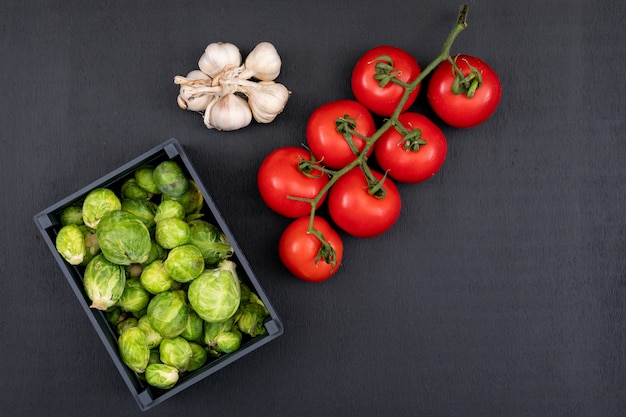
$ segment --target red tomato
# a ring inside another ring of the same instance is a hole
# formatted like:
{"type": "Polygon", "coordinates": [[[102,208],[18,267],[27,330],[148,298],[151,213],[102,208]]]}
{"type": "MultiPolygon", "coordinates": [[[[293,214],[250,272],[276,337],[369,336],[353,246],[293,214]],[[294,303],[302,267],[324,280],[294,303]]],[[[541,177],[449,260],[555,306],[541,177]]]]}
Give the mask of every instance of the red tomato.
{"type": "MultiPolygon", "coordinates": [[[[306,175],[299,168],[299,163],[303,160],[311,160],[310,153],[306,150],[292,145],[274,150],[265,158],[260,167],[257,176],[257,185],[263,200],[269,208],[284,216],[293,218],[307,215],[311,209],[311,203],[288,199],[287,196],[299,197],[312,199],[316,197],[329,180],[326,174],[319,170],[314,169],[306,175]]],[[[316,206],[319,207],[327,197],[325,193],[316,206]]]]}
{"type": "MultiPolygon", "coordinates": [[[[391,46],[378,46],[365,53],[357,62],[352,72],[351,81],[352,90],[355,98],[375,114],[382,116],[391,116],[398,106],[401,99],[405,92],[405,88],[391,81],[387,82],[382,88],[379,80],[374,78],[380,71],[376,69],[391,59],[390,66],[391,75],[395,75],[395,78],[407,84],[415,80],[421,72],[418,62],[408,53],[401,49],[391,46]]],[[[407,110],[415,101],[419,91],[420,84],[412,92],[403,106],[402,111],[407,110]]]]}
{"type": "Polygon", "coordinates": [[[327,243],[334,249],[336,262],[334,266],[322,257],[318,259],[322,245],[321,241],[315,236],[307,232],[310,220],[309,215],[295,220],[284,230],[279,241],[279,256],[282,262],[291,273],[304,281],[315,282],[323,281],[335,274],[340,266],[343,256],[343,242],[338,233],[331,227],[327,221],[320,217],[314,216],[313,227],[322,234],[327,243]]]}
{"type": "MultiPolygon", "coordinates": [[[[306,132],[308,146],[316,157],[324,165],[333,169],[340,169],[356,159],[356,155],[349,145],[343,134],[339,132],[337,122],[338,118],[346,118],[345,126],[351,125],[353,130],[366,137],[373,135],[376,131],[375,122],[371,114],[362,104],[352,100],[339,100],[324,104],[315,110],[309,119],[306,132]]],[[[365,140],[352,134],[352,140],[358,151],[362,151],[366,144],[365,140]]],[[[374,149],[370,148],[368,152],[368,157],[374,149]]]]}
{"type": "Polygon", "coordinates": [[[441,167],[445,160],[447,152],[447,144],[444,134],[441,129],[426,117],[417,113],[407,112],[400,115],[398,120],[410,134],[406,138],[393,126],[383,133],[376,143],[374,153],[376,159],[381,168],[386,171],[395,180],[407,183],[415,183],[423,181],[433,176],[441,167]]]}
{"type": "MultiPolygon", "coordinates": [[[[331,218],[341,229],[354,236],[364,238],[377,236],[389,229],[396,222],[401,210],[401,200],[399,192],[392,180],[388,178],[384,179],[383,187],[385,191],[385,195],[382,199],[368,193],[368,183],[361,169],[357,167],[340,177],[330,190],[328,198],[328,206],[331,218]]],[[[383,178],[382,174],[372,171],[373,175],[379,180],[383,178]]]]}
{"type": "Polygon", "coordinates": [[[459,128],[469,128],[478,125],[486,120],[493,114],[501,99],[502,89],[500,81],[496,73],[484,62],[478,58],[466,55],[460,55],[455,59],[457,67],[461,70],[464,76],[468,76],[473,71],[472,67],[476,70],[482,80],[471,97],[464,93],[454,94],[453,87],[456,77],[450,62],[446,60],[438,66],[432,74],[427,89],[428,100],[433,110],[443,121],[451,126],[459,128]]]}

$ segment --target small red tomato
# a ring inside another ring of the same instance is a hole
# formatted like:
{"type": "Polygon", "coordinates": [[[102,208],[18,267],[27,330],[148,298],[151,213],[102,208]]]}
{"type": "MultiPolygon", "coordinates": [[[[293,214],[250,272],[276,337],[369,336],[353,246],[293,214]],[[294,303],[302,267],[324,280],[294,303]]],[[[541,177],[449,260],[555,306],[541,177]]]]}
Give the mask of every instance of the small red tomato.
{"type": "MultiPolygon", "coordinates": [[[[365,53],[357,62],[352,72],[351,81],[352,90],[356,100],[363,104],[374,113],[381,116],[391,116],[397,108],[401,99],[405,92],[405,88],[391,81],[391,77],[408,84],[415,80],[421,72],[420,66],[413,56],[403,50],[396,47],[383,45],[374,48],[365,53]],[[382,81],[384,86],[379,85],[382,81]]],[[[401,111],[407,110],[415,101],[419,91],[420,84],[411,92],[401,111]]]]}
{"type": "Polygon", "coordinates": [[[305,281],[314,282],[324,281],[334,275],[339,268],[343,257],[343,242],[338,233],[331,227],[327,221],[318,216],[314,216],[313,227],[322,234],[329,247],[323,248],[321,242],[318,237],[308,232],[310,217],[306,216],[294,220],[284,231],[279,241],[279,257],[287,269],[296,277],[305,281]],[[334,266],[332,259],[326,256],[334,257],[334,266]],[[333,253],[328,252],[332,248],[333,253]]]}
{"type": "MultiPolygon", "coordinates": [[[[354,131],[368,138],[376,132],[376,126],[372,115],[363,105],[356,101],[350,100],[339,100],[324,104],[315,110],[309,119],[306,131],[308,145],[312,152],[323,165],[333,169],[341,169],[356,159],[356,154],[349,144],[341,129],[352,140],[357,152],[362,152],[366,144],[364,139],[347,132],[354,131]]],[[[368,151],[368,156],[373,151],[371,147],[368,151]]]]}
{"type": "MultiPolygon", "coordinates": [[[[312,207],[310,203],[286,198],[288,196],[312,199],[318,195],[329,180],[328,176],[320,170],[314,169],[307,170],[306,175],[300,168],[301,161],[311,161],[310,151],[294,146],[287,146],[275,150],[268,155],[261,164],[257,176],[257,183],[259,191],[263,200],[270,209],[284,216],[294,218],[308,215],[312,207]]],[[[324,194],[316,206],[319,207],[324,201],[327,194],[324,194]]]]}
{"type": "Polygon", "coordinates": [[[448,125],[459,128],[468,128],[476,126],[488,119],[495,111],[500,101],[502,93],[501,83],[495,71],[484,62],[478,58],[466,55],[460,55],[455,58],[456,65],[462,74],[454,70],[452,64],[448,61],[442,62],[432,74],[427,89],[428,102],[436,114],[448,125]]]}
{"type": "MultiPolygon", "coordinates": [[[[401,209],[401,200],[399,192],[392,180],[386,177],[383,183],[384,197],[370,194],[367,180],[360,168],[356,167],[339,178],[330,190],[328,198],[328,206],[331,218],[343,230],[356,237],[367,238],[380,235],[391,227],[399,217],[401,209]]],[[[372,171],[373,176],[379,181],[384,177],[380,173],[372,171]]]]}
{"type": "Polygon", "coordinates": [[[431,178],[442,166],[445,160],[447,152],[447,144],[445,136],[439,127],[426,117],[417,113],[407,112],[400,115],[398,120],[406,130],[408,134],[404,136],[392,125],[376,142],[374,153],[376,159],[381,168],[387,172],[389,176],[398,181],[406,183],[417,183],[431,178]]]}

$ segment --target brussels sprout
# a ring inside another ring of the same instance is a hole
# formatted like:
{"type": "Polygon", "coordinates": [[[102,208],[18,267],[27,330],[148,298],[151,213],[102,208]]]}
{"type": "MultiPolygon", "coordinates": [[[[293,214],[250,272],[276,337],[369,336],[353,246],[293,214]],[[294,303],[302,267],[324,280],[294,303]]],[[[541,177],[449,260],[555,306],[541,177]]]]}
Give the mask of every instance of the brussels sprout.
{"type": "Polygon", "coordinates": [[[150,350],[148,347],[145,333],[137,327],[132,327],[122,332],[118,339],[119,350],[122,361],[135,372],[142,373],[146,370],[150,356],[150,350]]]}
{"type": "Polygon", "coordinates": [[[144,268],[139,278],[142,285],[147,291],[153,294],[157,294],[169,290],[172,286],[174,281],[164,267],[162,260],[155,260],[144,268]]]}
{"type": "Polygon", "coordinates": [[[104,313],[109,323],[116,326],[120,323],[127,317],[127,313],[123,311],[118,307],[114,307],[109,309],[104,313]]]}
{"type": "Polygon", "coordinates": [[[183,331],[180,336],[184,337],[187,341],[194,341],[201,342],[203,335],[204,322],[197,314],[193,309],[189,309],[189,313],[187,323],[183,331]]]}
{"type": "Polygon", "coordinates": [[[179,336],[172,338],[164,338],[159,346],[160,360],[164,363],[176,367],[181,372],[186,371],[193,354],[193,352],[187,340],[179,336]]]}
{"type": "Polygon", "coordinates": [[[133,327],[137,327],[138,325],[138,319],[134,317],[129,317],[118,323],[116,327],[118,335],[121,335],[124,331],[133,327]]]}
{"type": "Polygon", "coordinates": [[[119,265],[128,265],[134,263],[142,263],[146,261],[150,254],[152,247],[151,237],[148,229],[140,219],[133,215],[120,209],[112,211],[103,216],[96,231],[99,244],[102,252],[108,260],[119,265]]]}
{"type": "Polygon", "coordinates": [[[217,344],[217,338],[220,334],[229,332],[233,329],[234,322],[232,318],[231,318],[221,322],[211,322],[213,323],[206,322],[204,326],[203,337],[203,342],[208,346],[214,348],[217,344]]]}
{"type": "Polygon", "coordinates": [[[68,224],[82,225],[84,224],[82,212],[82,205],[73,205],[67,207],[61,212],[60,219],[62,225],[70,225],[68,224]]]}
{"type": "Polygon", "coordinates": [[[84,224],[94,229],[96,229],[102,217],[112,211],[121,209],[121,202],[112,190],[105,188],[96,188],[88,193],[83,203],[82,212],[84,224]]]}
{"type": "Polygon", "coordinates": [[[236,265],[231,261],[226,261],[222,262],[216,269],[210,270],[206,270],[190,283],[188,290],[188,298],[192,307],[201,318],[208,322],[218,322],[226,320],[235,314],[240,304],[240,289],[239,280],[236,271],[236,265]]]}
{"type": "Polygon", "coordinates": [[[207,361],[208,356],[206,351],[200,344],[193,342],[189,342],[190,347],[192,351],[192,356],[187,367],[187,371],[193,371],[198,369],[204,365],[207,361]]]}
{"type": "Polygon", "coordinates": [[[180,335],[184,330],[187,323],[189,310],[186,304],[184,297],[177,291],[167,291],[156,294],[152,299],[148,305],[147,314],[149,318],[149,322],[153,329],[160,333],[164,338],[172,338],[180,335]]]}
{"type": "Polygon", "coordinates": [[[166,259],[163,264],[165,269],[169,274],[171,278],[178,282],[185,283],[190,282],[202,273],[204,269],[204,259],[201,252],[195,245],[185,244],[171,249],[166,259]]]}
{"type": "Polygon", "coordinates": [[[88,263],[85,269],[83,281],[84,288],[87,295],[92,302],[90,307],[101,310],[106,310],[114,305],[122,295],[125,285],[126,279],[124,267],[115,264],[106,259],[102,254],[98,254],[88,263]]]}
{"type": "Polygon", "coordinates": [[[215,350],[219,352],[226,353],[231,353],[237,351],[240,347],[242,339],[242,334],[237,328],[233,328],[230,332],[221,333],[217,336],[215,350]]]}
{"type": "Polygon", "coordinates": [[[143,269],[142,265],[140,264],[135,263],[133,264],[127,265],[125,266],[126,274],[127,278],[139,278],[140,275],[143,269]]]}
{"type": "Polygon", "coordinates": [[[150,351],[150,357],[148,362],[148,366],[152,364],[161,364],[159,349],[157,348],[152,348],[150,351]]]}
{"type": "Polygon", "coordinates": [[[154,219],[156,223],[157,223],[169,218],[175,218],[183,220],[185,216],[185,211],[183,206],[178,202],[174,200],[164,200],[157,206],[154,219]]]}
{"type": "Polygon", "coordinates": [[[161,193],[156,184],[153,177],[154,167],[148,165],[138,168],[135,172],[135,178],[137,185],[146,191],[154,195],[161,193]]]}
{"type": "Polygon", "coordinates": [[[120,191],[120,195],[122,200],[127,199],[135,199],[148,200],[152,198],[153,194],[144,189],[140,186],[135,178],[128,178],[122,185],[120,191]]]}
{"type": "Polygon", "coordinates": [[[151,250],[148,259],[144,262],[144,266],[149,264],[156,260],[164,260],[166,257],[168,252],[165,248],[161,247],[154,239],[151,242],[151,250]]]}
{"type": "Polygon", "coordinates": [[[81,265],[85,266],[96,254],[100,253],[100,248],[99,244],[95,230],[85,225],[80,225],[79,227],[83,233],[86,251],[81,265]]]}
{"type": "Polygon", "coordinates": [[[121,201],[121,209],[134,215],[138,218],[150,229],[155,226],[155,221],[154,219],[156,211],[157,205],[151,201],[147,200],[133,199],[127,199],[121,201]]]}
{"type": "Polygon", "coordinates": [[[55,242],[56,248],[60,255],[71,265],[80,265],[83,261],[86,254],[86,249],[84,235],[79,226],[74,224],[71,224],[62,226],[57,235],[55,242]]]}
{"type": "Polygon", "coordinates": [[[164,338],[157,331],[153,329],[149,322],[149,316],[145,315],[138,319],[137,327],[141,329],[146,335],[146,339],[148,347],[152,349],[158,346],[164,338]]]}
{"type": "Polygon", "coordinates": [[[148,365],[145,371],[145,380],[152,386],[162,389],[169,389],[175,386],[179,378],[179,372],[176,367],[170,365],[158,363],[148,365]]]}
{"type": "Polygon", "coordinates": [[[240,310],[237,325],[240,331],[253,337],[266,333],[263,324],[265,319],[269,314],[266,308],[262,305],[255,303],[249,303],[244,305],[240,310]]]}
{"type": "Polygon", "coordinates": [[[214,225],[204,220],[197,219],[189,222],[190,230],[190,237],[189,242],[194,245],[200,250],[207,265],[216,265],[226,259],[231,257],[233,253],[233,249],[226,237],[220,229],[214,225]]]}
{"type": "Polygon", "coordinates": [[[159,190],[166,196],[174,198],[182,196],[187,190],[189,186],[187,177],[181,167],[174,161],[169,160],[162,162],[156,166],[153,172],[153,179],[159,190]]]}
{"type": "Polygon", "coordinates": [[[159,245],[166,249],[171,249],[189,242],[190,230],[189,225],[183,220],[175,218],[167,218],[156,223],[155,239],[159,245]]]}
{"type": "Polygon", "coordinates": [[[163,201],[173,200],[179,202],[184,209],[185,214],[191,214],[198,213],[202,209],[204,200],[203,196],[201,191],[197,185],[193,180],[189,180],[189,186],[186,192],[179,197],[170,197],[164,194],[163,195],[163,201]]]}
{"type": "Polygon", "coordinates": [[[115,306],[119,307],[128,312],[138,312],[146,308],[150,300],[150,293],[142,286],[140,280],[137,278],[126,280],[125,287],[121,297],[116,303],[115,306]]]}

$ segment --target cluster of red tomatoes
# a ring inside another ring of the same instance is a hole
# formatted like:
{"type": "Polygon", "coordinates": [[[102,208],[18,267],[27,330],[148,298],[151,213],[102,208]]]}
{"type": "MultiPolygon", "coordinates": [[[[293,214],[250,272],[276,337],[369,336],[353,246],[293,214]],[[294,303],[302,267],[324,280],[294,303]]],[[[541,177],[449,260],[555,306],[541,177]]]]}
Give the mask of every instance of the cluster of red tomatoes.
{"type": "MultiPolygon", "coordinates": [[[[307,148],[291,146],[279,148],[268,155],[260,166],[257,179],[260,194],[269,208],[284,216],[295,219],[284,231],[279,242],[279,257],[291,273],[305,281],[322,281],[333,275],[341,264],[344,249],[341,237],[329,222],[312,211],[326,202],[328,212],[335,226],[355,237],[368,238],[382,234],[396,222],[401,210],[401,197],[394,182],[417,183],[432,177],[443,165],[447,151],[446,137],[438,126],[422,114],[409,111],[419,93],[420,84],[407,88],[422,73],[419,64],[409,53],[393,46],[379,46],[365,53],[357,62],[352,73],[351,84],[355,99],[329,102],[316,109],[310,117],[306,128],[307,148]],[[374,115],[385,119],[386,128],[377,126],[374,115]],[[376,171],[367,164],[373,157],[378,166],[376,171]]],[[[428,102],[439,118],[453,127],[467,128],[483,123],[495,110],[501,98],[501,86],[497,74],[482,61],[472,56],[458,56],[452,62],[445,60],[433,71],[427,87],[428,102]]]]}

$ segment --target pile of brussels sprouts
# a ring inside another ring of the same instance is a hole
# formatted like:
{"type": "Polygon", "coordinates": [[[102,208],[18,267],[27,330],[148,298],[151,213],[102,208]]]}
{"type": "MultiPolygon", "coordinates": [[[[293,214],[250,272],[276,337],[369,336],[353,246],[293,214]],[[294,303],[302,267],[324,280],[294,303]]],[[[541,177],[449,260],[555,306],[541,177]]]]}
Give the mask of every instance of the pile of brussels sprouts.
{"type": "Polygon", "coordinates": [[[238,350],[244,337],[253,337],[266,333],[263,323],[269,312],[258,296],[239,280],[235,263],[230,260],[234,250],[220,228],[202,219],[203,196],[196,183],[189,179],[176,161],[168,160],[153,166],[141,166],[122,185],[117,193],[110,188],[97,188],[89,192],[81,203],[65,208],[60,215],[61,226],[56,238],[56,249],[69,264],[84,268],[83,288],[91,301],[90,308],[102,310],[118,335],[119,350],[122,361],[140,377],[152,386],[163,389],[172,388],[183,374],[198,369],[212,358],[238,350]]]}

